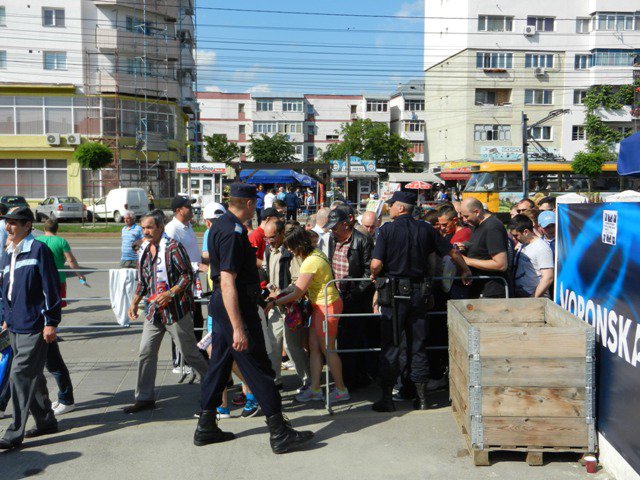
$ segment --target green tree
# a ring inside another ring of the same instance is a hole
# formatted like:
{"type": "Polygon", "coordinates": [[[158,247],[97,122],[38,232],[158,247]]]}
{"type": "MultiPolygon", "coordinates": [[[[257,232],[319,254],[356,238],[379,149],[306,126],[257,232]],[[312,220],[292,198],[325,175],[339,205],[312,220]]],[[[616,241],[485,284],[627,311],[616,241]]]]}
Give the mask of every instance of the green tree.
{"type": "Polygon", "coordinates": [[[588,192],[591,193],[593,180],[599,176],[602,172],[602,168],[604,163],[615,160],[615,154],[612,153],[607,146],[603,146],[593,151],[576,153],[571,164],[572,171],[577,174],[586,176],[588,180],[588,192]]]}
{"type": "Polygon", "coordinates": [[[263,134],[259,137],[251,136],[249,150],[255,162],[262,163],[282,163],[295,161],[295,147],[283,134],[277,133],[271,136],[263,134]]]}
{"type": "Polygon", "coordinates": [[[369,159],[376,160],[380,168],[385,168],[389,171],[411,171],[415,168],[412,161],[413,155],[409,150],[411,145],[409,141],[390,131],[386,124],[366,119],[360,119],[342,125],[341,130],[335,132],[342,136],[343,140],[339,143],[330,144],[322,154],[322,159],[326,161],[345,158],[347,154],[357,156],[363,159],[369,159]]]}
{"type": "MultiPolygon", "coordinates": [[[[74,152],[73,156],[83,168],[87,168],[91,170],[92,174],[92,203],[95,204],[95,183],[94,178],[95,172],[111,164],[113,161],[114,156],[112,150],[102,143],[96,142],[85,142],[78,146],[74,152]]],[[[93,224],[95,227],[95,212],[91,215],[93,224]]]]}
{"type": "Polygon", "coordinates": [[[203,138],[204,142],[204,147],[207,154],[212,160],[214,162],[229,164],[235,159],[239,158],[241,152],[239,146],[235,143],[228,142],[226,134],[214,134],[203,138]]]}

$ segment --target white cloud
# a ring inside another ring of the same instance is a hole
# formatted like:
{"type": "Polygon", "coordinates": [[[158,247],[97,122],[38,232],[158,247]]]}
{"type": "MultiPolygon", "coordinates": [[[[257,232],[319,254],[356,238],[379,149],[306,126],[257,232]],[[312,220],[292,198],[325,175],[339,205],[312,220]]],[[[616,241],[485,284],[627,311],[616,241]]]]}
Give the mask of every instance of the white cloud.
{"type": "Polygon", "coordinates": [[[214,50],[197,50],[197,63],[199,67],[210,67],[214,65],[216,60],[217,54],[214,50]]]}
{"type": "Polygon", "coordinates": [[[221,88],[215,85],[209,85],[204,87],[204,91],[207,92],[220,92],[222,91],[221,88]]]}
{"type": "Polygon", "coordinates": [[[270,85],[266,84],[259,84],[252,87],[247,90],[247,93],[271,93],[271,89],[270,85]]]}
{"type": "Polygon", "coordinates": [[[274,71],[273,69],[262,66],[258,64],[255,64],[243,70],[237,70],[233,73],[232,78],[233,81],[240,82],[251,83],[257,80],[260,75],[274,71]]]}
{"type": "MultiPolygon", "coordinates": [[[[425,11],[424,0],[417,0],[413,2],[406,2],[402,4],[399,10],[393,15],[403,17],[409,16],[410,17],[424,17],[425,11]]],[[[411,21],[423,21],[420,19],[411,19],[411,21]]]]}

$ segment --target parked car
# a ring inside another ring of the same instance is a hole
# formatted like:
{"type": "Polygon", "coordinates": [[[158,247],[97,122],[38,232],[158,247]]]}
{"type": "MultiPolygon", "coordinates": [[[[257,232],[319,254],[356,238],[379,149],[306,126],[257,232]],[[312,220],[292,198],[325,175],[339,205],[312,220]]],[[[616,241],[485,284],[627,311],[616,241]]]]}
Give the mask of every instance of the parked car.
{"type": "Polygon", "coordinates": [[[37,206],[35,210],[35,216],[37,221],[42,221],[48,218],[61,220],[76,220],[81,221],[86,215],[86,206],[77,197],[61,196],[54,196],[46,199],[37,206]]]}
{"type": "Polygon", "coordinates": [[[133,211],[138,219],[148,211],[148,198],[143,188],[121,188],[111,190],[106,196],[99,199],[92,205],[88,207],[88,216],[91,220],[94,214],[97,219],[112,219],[118,223],[122,221],[122,214],[127,210],[133,211]]]}
{"type": "Polygon", "coordinates": [[[13,196],[10,195],[6,196],[0,196],[0,203],[6,205],[10,209],[16,207],[29,207],[29,204],[23,196],[13,196]]]}

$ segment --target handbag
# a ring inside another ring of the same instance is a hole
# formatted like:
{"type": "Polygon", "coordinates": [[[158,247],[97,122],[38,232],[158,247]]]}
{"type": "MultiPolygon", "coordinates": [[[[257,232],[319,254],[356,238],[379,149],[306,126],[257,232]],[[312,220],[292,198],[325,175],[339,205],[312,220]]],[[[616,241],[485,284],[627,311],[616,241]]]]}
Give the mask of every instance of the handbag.
{"type": "Polygon", "coordinates": [[[297,301],[287,305],[286,304],[284,322],[287,328],[289,328],[292,332],[296,332],[303,324],[303,316],[302,309],[297,301]]]}

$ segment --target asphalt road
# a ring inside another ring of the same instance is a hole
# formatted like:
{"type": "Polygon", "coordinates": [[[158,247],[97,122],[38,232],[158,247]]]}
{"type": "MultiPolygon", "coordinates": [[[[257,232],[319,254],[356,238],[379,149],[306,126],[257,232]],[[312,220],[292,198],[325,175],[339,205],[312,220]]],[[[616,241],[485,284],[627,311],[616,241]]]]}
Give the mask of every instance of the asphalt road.
{"type": "MultiPolygon", "coordinates": [[[[192,437],[196,422],[192,415],[198,410],[199,385],[178,384],[178,377],[171,372],[169,340],[163,342],[157,376],[157,410],[126,416],[121,407],[133,401],[139,340],[139,323],[132,328],[104,330],[62,329],[61,350],[70,370],[75,390],[77,410],[59,418],[61,433],[25,441],[23,450],[0,453],[0,479],[11,480],[33,476],[65,480],[80,478],[104,479],[201,478],[226,479],[282,479],[298,477],[308,479],[461,479],[518,479],[537,480],[586,478],[585,468],[579,465],[575,454],[546,455],[543,467],[528,467],[523,454],[497,453],[491,455],[492,467],[474,467],[451,413],[446,390],[431,395],[432,409],[425,412],[412,411],[409,404],[399,404],[399,410],[392,414],[375,413],[369,407],[378,394],[376,387],[352,392],[352,400],[336,406],[335,415],[329,416],[321,404],[305,405],[294,402],[296,379],[288,372],[284,378],[283,405],[294,426],[314,430],[316,438],[306,451],[276,457],[270,451],[264,417],[242,419],[238,408],[232,410],[233,418],[221,421],[221,427],[237,434],[238,438],[232,442],[204,447],[193,447],[192,437]]],[[[81,265],[96,268],[116,267],[119,260],[119,239],[71,238],[70,244],[81,265]]],[[[63,325],[115,326],[114,317],[107,302],[78,302],[64,310],[63,325]]],[[[83,287],[74,279],[69,279],[69,291],[72,296],[107,296],[106,272],[88,274],[89,288],[83,287]]],[[[50,396],[55,399],[55,382],[49,377],[50,396]]],[[[605,471],[590,477],[601,480],[611,478],[605,471]]],[[[5,429],[11,420],[0,420],[0,432],[5,429]]]]}

